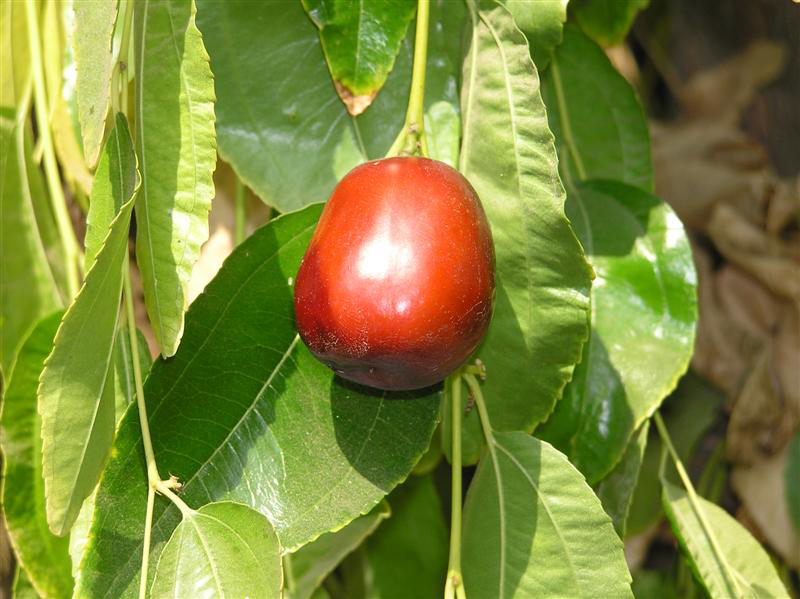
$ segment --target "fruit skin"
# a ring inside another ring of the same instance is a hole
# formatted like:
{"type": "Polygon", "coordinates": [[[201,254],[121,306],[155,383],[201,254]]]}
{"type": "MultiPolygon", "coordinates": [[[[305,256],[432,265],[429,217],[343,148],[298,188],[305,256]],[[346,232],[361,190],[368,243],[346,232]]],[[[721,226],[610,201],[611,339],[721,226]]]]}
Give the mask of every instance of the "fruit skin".
{"type": "Polygon", "coordinates": [[[438,383],[465,362],[484,337],[492,315],[495,284],[495,257],[490,226],[476,193],[464,176],[442,162],[420,157],[397,157],[365,163],[355,168],[340,181],[326,205],[300,267],[295,286],[295,314],[298,333],[314,355],[342,377],[361,384],[389,390],[413,390],[438,383]]]}

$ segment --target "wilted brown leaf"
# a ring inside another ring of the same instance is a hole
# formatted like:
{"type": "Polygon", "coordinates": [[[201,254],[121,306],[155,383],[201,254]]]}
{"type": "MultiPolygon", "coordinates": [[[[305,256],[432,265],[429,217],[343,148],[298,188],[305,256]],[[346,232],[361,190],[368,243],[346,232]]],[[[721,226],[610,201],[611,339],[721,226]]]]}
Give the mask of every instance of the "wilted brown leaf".
{"type": "Polygon", "coordinates": [[[757,526],[765,539],[790,566],[800,569],[800,537],[791,522],[786,499],[784,473],[788,447],[773,457],[759,459],[750,466],[741,466],[734,468],[731,479],[732,486],[741,499],[753,524],[757,526]]]}

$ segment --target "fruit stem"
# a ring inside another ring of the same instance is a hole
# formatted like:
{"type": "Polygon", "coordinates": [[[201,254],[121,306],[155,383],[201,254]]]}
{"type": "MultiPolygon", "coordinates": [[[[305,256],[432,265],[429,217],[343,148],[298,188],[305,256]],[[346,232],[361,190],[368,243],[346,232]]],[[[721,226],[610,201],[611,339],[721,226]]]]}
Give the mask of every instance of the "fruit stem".
{"type": "Polygon", "coordinates": [[[39,135],[43,144],[45,175],[66,265],[66,275],[69,298],[74,298],[78,293],[80,281],[79,266],[82,262],[80,247],[72,227],[56,162],[48,115],[43,71],[38,18],[33,0],[26,0],[26,16],[28,35],[28,45],[30,53],[30,64],[33,77],[34,103],[39,135]]]}
{"type": "MultiPolygon", "coordinates": [[[[720,548],[717,540],[703,510],[693,485],[673,444],[665,424],[659,412],[655,412],[653,418],[663,443],[672,460],[687,494],[689,502],[707,537],[717,560],[722,566],[728,586],[733,590],[736,597],[744,597],[730,566],[720,548]]],[[[664,478],[665,457],[662,457],[659,472],[660,478],[664,478]]]]}
{"type": "Polygon", "coordinates": [[[418,0],[416,23],[415,42],[411,87],[406,116],[403,128],[388,152],[387,157],[403,154],[428,156],[428,152],[424,129],[424,97],[426,72],[430,0],[418,0]]]}
{"type": "Polygon", "coordinates": [[[465,372],[463,377],[468,386],[477,406],[481,423],[484,433],[485,439],[491,453],[494,454],[495,442],[487,408],[482,393],[480,386],[476,378],[473,374],[465,372]]]}
{"type": "Polygon", "coordinates": [[[450,390],[452,427],[451,434],[452,443],[451,464],[452,490],[451,495],[451,528],[449,560],[445,591],[444,595],[445,599],[453,599],[454,595],[459,599],[465,599],[465,594],[461,569],[461,552],[462,502],[462,445],[461,422],[462,418],[461,397],[462,383],[460,371],[447,380],[450,390]]]}

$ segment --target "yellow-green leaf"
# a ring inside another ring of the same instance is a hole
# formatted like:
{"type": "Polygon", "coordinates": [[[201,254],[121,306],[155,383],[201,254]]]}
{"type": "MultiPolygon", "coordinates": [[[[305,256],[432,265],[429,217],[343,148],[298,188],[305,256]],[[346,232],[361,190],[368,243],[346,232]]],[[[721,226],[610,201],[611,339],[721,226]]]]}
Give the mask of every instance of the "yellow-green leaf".
{"type": "Polygon", "coordinates": [[[88,165],[93,168],[97,163],[102,147],[110,101],[112,69],[112,36],[117,13],[117,0],[105,0],[101,2],[85,2],[79,1],[74,3],[75,19],[75,32],[74,45],[77,73],[76,81],[79,119],[82,133],[84,152],[88,165]]]}
{"type": "Polygon", "coordinates": [[[3,486],[2,501],[5,520],[17,559],[27,575],[24,579],[34,586],[43,597],[57,599],[70,596],[73,589],[67,541],[52,534],[47,528],[44,491],[42,480],[40,421],[37,411],[37,388],[44,361],[51,350],[62,312],[55,312],[38,323],[23,344],[5,390],[0,418],[0,442],[3,452],[3,486]]]}
{"type": "Polygon", "coordinates": [[[208,217],[214,192],[213,173],[216,162],[216,149],[213,80],[201,34],[195,24],[195,6],[193,1],[173,0],[162,1],[146,0],[135,5],[135,25],[137,150],[143,183],[136,205],[137,239],[137,261],[141,271],[147,311],[163,356],[174,355],[183,332],[184,312],[187,306],[187,285],[202,244],[208,238],[208,217]]]}
{"type": "Polygon", "coordinates": [[[131,214],[138,183],[133,147],[124,117],[119,117],[104,151],[98,172],[107,174],[110,179],[133,184],[113,185],[98,179],[92,204],[118,206],[119,210],[108,226],[108,232],[89,269],[83,286],[65,315],[41,378],[39,393],[39,412],[42,418],[43,472],[47,501],[48,524],[54,533],[65,536],[74,522],[83,502],[96,485],[112,444],[115,423],[114,349],[131,214]]]}
{"type": "Polygon", "coordinates": [[[33,325],[43,316],[60,307],[61,303],[53,276],[48,263],[34,214],[29,176],[25,124],[15,122],[14,112],[7,108],[0,108],[0,368],[6,376],[10,372],[18,346],[33,325]]]}
{"type": "Polygon", "coordinates": [[[248,506],[230,501],[206,504],[198,510],[186,515],[171,536],[160,556],[150,596],[154,599],[170,598],[211,597],[218,599],[277,599],[281,598],[282,578],[281,549],[275,532],[267,518],[248,506]]]}

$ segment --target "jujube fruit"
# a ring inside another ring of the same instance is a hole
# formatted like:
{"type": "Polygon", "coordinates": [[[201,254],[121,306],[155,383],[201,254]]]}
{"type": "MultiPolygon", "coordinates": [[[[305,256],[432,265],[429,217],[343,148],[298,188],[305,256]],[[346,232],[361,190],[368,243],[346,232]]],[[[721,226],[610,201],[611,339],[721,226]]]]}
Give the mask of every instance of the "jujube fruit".
{"type": "Polygon", "coordinates": [[[397,157],[365,163],[352,170],[339,182],[323,211],[296,278],[295,313],[298,332],[312,353],[342,377],[364,385],[391,390],[408,390],[426,387],[442,380],[466,361],[486,333],[492,314],[495,283],[495,257],[490,227],[476,192],[461,174],[442,162],[420,157],[397,157]]]}

